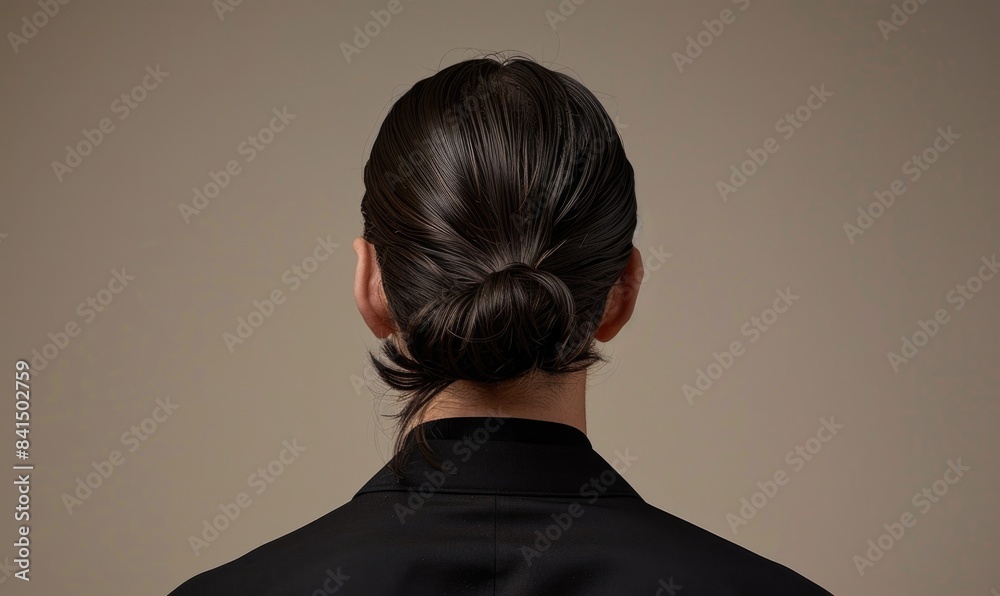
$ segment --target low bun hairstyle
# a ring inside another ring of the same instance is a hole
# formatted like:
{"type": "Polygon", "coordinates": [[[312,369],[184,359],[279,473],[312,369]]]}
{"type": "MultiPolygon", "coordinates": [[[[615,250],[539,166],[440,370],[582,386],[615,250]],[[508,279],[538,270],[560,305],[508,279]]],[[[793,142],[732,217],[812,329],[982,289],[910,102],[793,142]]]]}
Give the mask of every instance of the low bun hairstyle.
{"type": "Polygon", "coordinates": [[[419,425],[414,433],[402,433],[434,397],[457,380],[496,385],[537,372],[555,374],[581,371],[604,359],[594,348],[594,336],[610,296],[630,257],[638,217],[633,172],[613,122],[595,96],[576,80],[524,58],[486,58],[462,61],[420,81],[395,102],[381,126],[364,169],[363,237],[374,246],[388,308],[404,353],[391,337],[381,343],[383,361],[373,353],[368,354],[381,380],[402,395],[398,434],[390,467],[399,476],[402,462],[415,443],[437,468],[419,425]]]}
{"type": "Polygon", "coordinates": [[[571,333],[574,323],[575,300],[569,288],[555,274],[515,261],[487,274],[480,282],[468,285],[419,310],[413,320],[420,322],[407,335],[406,346],[414,361],[423,363],[423,374],[436,378],[496,383],[530,372],[534,368],[554,371],[559,364],[555,348],[557,341],[571,333]]]}

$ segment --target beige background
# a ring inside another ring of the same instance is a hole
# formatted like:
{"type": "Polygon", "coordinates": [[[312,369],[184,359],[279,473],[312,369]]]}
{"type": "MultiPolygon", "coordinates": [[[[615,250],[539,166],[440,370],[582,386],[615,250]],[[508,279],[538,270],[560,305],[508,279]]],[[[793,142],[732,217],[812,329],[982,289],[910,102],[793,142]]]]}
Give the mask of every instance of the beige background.
{"type": "MultiPolygon", "coordinates": [[[[352,302],[353,239],[360,231],[361,169],[386,108],[413,82],[479,51],[517,50],[583,80],[616,118],[637,177],[642,225],[637,235],[648,272],[633,321],[605,350],[613,363],[593,371],[588,430],[596,449],[610,459],[618,449],[639,458],[624,475],[649,502],[796,570],[839,595],[948,594],[987,596],[1000,585],[998,350],[1000,279],[988,280],[960,312],[946,297],[1000,250],[996,173],[1000,167],[996,33],[1000,9],[994,2],[929,0],[886,40],[876,24],[894,11],[890,0],[826,2],[765,1],[643,2],[604,1],[410,2],[348,63],[340,47],[389,2],[244,1],[220,18],[210,0],[170,2],[70,2],[15,51],[10,36],[0,54],[3,81],[0,269],[4,277],[2,375],[72,322],[81,330],[32,381],[31,584],[12,578],[15,490],[9,479],[1,493],[0,593],[9,594],[164,594],[187,578],[311,521],[348,500],[388,457],[391,401],[366,385],[365,349],[376,345],[352,302]],[[243,490],[253,503],[197,557],[187,540],[243,490]],[[723,201],[715,185],[770,136],[780,146],[738,192],[723,201]],[[736,339],[747,350],[705,393],[688,404],[681,389],[736,339]],[[186,224],[178,208],[231,159],[243,167],[221,194],[186,224]],[[951,318],[912,360],[895,372],[887,356],[941,307],[951,318]],[[899,177],[908,190],[852,244],[843,228],[899,177]],[[780,469],[791,480],[734,535],[727,517],[780,469]],[[881,559],[860,575],[854,558],[907,511],[917,520],[881,559]],[[736,18],[682,73],[672,57],[727,7],[736,18]],[[286,300],[232,352],[222,337],[276,288],[286,300]],[[116,128],[59,182],[51,166],[107,116],[116,128]],[[296,118],[249,164],[236,148],[284,106],[296,118]],[[961,137],[912,184],[901,167],[949,125],[961,137]],[[260,494],[248,488],[248,477],[294,439],[307,449],[260,494]],[[125,461],[69,514],[63,498],[116,448],[125,461]],[[778,288],[801,297],[752,345],[741,326],[769,306],[778,288]],[[122,121],[111,103],[157,65],[170,74],[122,121]],[[959,458],[971,469],[926,513],[911,500],[959,458]],[[844,428],[798,471],[785,456],[831,417],[844,428]],[[786,141],[774,126],[822,85],[834,94],[786,141]],[[121,439],[167,396],[179,407],[132,453],[121,439]],[[120,268],[136,278],[92,321],[76,306],[99,293],[120,268]],[[295,291],[281,276],[313,253],[319,236],[340,244],[295,291]]],[[[0,31],[17,34],[40,6],[27,0],[9,0],[0,8],[0,31]]],[[[12,381],[0,415],[4,463],[14,465],[12,381]]]]}

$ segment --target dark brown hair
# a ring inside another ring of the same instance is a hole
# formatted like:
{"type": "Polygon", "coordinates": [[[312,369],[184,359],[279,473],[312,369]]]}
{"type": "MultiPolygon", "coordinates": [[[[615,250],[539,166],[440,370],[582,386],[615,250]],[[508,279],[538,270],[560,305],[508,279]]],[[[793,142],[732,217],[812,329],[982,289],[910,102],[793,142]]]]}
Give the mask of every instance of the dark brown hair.
{"type": "MultiPolygon", "coordinates": [[[[577,80],[525,58],[483,58],[462,61],[414,84],[391,108],[379,131],[364,169],[363,237],[374,246],[390,314],[407,356],[389,337],[380,349],[389,364],[368,353],[381,381],[402,394],[397,426],[404,430],[436,395],[459,379],[493,386],[534,373],[560,374],[584,370],[605,358],[595,350],[593,337],[614,287],[630,257],[638,217],[633,172],[613,122],[596,97],[577,80]]],[[[420,425],[411,433],[398,433],[390,468],[401,476],[401,464],[415,441],[426,458],[436,466],[420,425]]]]}

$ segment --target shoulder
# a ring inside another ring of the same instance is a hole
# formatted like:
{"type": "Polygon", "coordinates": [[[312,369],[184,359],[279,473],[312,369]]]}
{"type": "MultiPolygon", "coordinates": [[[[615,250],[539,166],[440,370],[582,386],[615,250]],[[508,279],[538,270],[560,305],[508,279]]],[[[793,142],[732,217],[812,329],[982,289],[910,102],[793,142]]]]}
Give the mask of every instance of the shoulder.
{"type": "Polygon", "coordinates": [[[712,589],[727,593],[738,588],[740,594],[756,594],[810,596],[830,596],[830,592],[788,567],[754,552],[736,543],[643,501],[639,501],[631,507],[626,519],[634,544],[640,545],[651,566],[664,569],[664,561],[669,561],[675,583],[682,585],[687,581],[691,585],[706,589],[706,593],[713,593],[712,589]]]}
{"type": "Polygon", "coordinates": [[[192,596],[228,594],[262,594],[279,588],[285,593],[312,593],[323,586],[338,585],[347,577],[340,569],[342,561],[338,556],[348,550],[346,541],[340,539],[349,535],[352,545],[367,539],[374,541],[382,539],[373,532],[371,521],[359,512],[358,501],[351,501],[300,528],[270,541],[229,562],[195,575],[170,592],[168,596],[192,596]]]}

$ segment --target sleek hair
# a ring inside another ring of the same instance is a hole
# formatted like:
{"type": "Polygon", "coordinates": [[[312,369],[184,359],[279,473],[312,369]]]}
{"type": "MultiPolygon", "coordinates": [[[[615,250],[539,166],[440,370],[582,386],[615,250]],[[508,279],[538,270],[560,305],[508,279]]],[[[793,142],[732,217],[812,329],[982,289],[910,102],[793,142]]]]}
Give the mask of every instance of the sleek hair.
{"type": "MultiPolygon", "coordinates": [[[[638,216],[633,173],[614,123],[595,96],[577,80],[525,58],[484,58],[462,61],[414,84],[390,109],[378,133],[364,169],[363,237],[374,246],[388,308],[404,354],[391,337],[381,343],[387,365],[369,351],[370,360],[382,381],[402,394],[400,411],[392,416],[404,430],[437,394],[459,379],[494,386],[535,373],[559,374],[580,371],[606,359],[594,349],[594,335],[615,286],[631,255],[638,216]]],[[[389,466],[397,476],[414,440],[427,460],[438,469],[420,425],[411,433],[399,432],[389,466]]]]}

